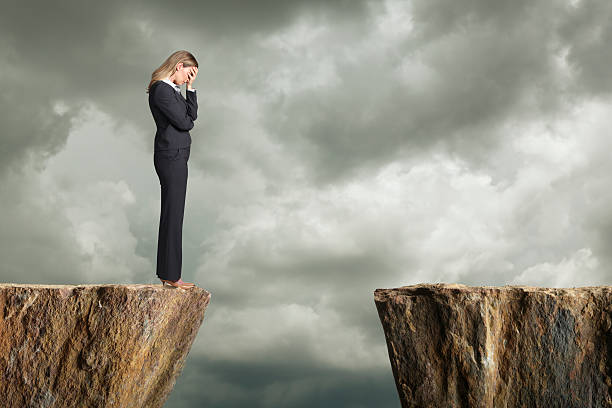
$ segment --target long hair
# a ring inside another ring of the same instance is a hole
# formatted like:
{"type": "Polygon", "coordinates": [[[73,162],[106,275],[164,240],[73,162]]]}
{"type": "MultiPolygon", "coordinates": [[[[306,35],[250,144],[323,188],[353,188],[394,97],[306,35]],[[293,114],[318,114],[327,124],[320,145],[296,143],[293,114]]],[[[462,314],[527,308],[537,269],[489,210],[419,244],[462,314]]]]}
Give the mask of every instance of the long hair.
{"type": "Polygon", "coordinates": [[[150,88],[153,83],[164,78],[171,76],[174,72],[177,64],[182,62],[184,67],[199,67],[196,58],[189,52],[184,50],[180,50],[173,53],[152,73],[150,82],[146,89],[146,93],[149,93],[150,88]]]}

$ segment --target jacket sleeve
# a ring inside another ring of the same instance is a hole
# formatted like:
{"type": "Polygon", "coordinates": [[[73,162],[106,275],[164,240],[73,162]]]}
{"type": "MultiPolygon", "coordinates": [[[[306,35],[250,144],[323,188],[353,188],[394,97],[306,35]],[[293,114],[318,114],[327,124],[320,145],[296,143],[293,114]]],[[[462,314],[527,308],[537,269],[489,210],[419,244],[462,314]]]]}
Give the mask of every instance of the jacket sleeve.
{"type": "Polygon", "coordinates": [[[153,98],[155,104],[166,117],[173,126],[180,130],[187,131],[191,130],[194,126],[193,118],[188,114],[186,105],[176,100],[176,96],[169,92],[177,92],[166,86],[158,86],[154,93],[153,98]]]}
{"type": "Polygon", "coordinates": [[[197,111],[198,107],[197,100],[197,94],[195,90],[188,90],[187,92],[187,96],[186,100],[187,104],[187,113],[191,118],[194,122],[197,118],[197,111]]]}

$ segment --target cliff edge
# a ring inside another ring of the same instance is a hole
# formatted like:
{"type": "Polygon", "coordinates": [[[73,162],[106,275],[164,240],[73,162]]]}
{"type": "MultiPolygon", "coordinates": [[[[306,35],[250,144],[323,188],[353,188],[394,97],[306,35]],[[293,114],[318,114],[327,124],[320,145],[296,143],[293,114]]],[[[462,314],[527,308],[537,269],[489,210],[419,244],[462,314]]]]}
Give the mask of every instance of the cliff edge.
{"type": "Polygon", "coordinates": [[[489,286],[477,287],[443,284],[421,284],[392,289],[376,289],[374,293],[375,302],[385,335],[391,364],[402,407],[521,407],[612,408],[612,286],[561,288],[546,288],[522,286],[489,286]]]}
{"type": "Polygon", "coordinates": [[[184,365],[185,360],[204,318],[204,312],[211,298],[210,292],[198,287],[185,291],[160,285],[126,285],[112,284],[90,285],[41,285],[1,283],[0,288],[0,399],[2,406],[47,408],[76,407],[162,407],[184,365]]]}

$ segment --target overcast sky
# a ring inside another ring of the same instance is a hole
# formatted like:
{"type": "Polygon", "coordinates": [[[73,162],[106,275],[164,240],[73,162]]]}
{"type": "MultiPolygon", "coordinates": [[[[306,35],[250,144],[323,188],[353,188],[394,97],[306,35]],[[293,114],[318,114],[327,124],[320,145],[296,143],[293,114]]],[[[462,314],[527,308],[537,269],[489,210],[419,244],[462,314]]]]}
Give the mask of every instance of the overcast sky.
{"type": "Polygon", "coordinates": [[[603,1],[546,0],[284,1],[163,2],[125,1],[88,2],[73,0],[5,4],[0,15],[0,70],[5,88],[1,95],[0,194],[1,281],[24,283],[159,283],[154,274],[161,191],[153,165],[154,124],[145,90],[152,72],[173,52],[185,48],[198,58],[198,119],[193,130],[183,234],[183,279],[211,291],[212,299],[184,370],[165,406],[173,408],[206,407],[399,407],[384,337],[374,304],[373,290],[427,282],[562,287],[612,284],[612,151],[611,2],[603,1]]]}

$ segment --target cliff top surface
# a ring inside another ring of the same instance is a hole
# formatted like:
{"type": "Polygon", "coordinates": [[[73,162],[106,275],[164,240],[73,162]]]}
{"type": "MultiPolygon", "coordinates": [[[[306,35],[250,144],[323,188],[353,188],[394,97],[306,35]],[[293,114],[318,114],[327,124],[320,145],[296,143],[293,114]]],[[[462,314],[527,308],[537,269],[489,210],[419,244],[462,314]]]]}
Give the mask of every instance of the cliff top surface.
{"type": "MultiPolygon", "coordinates": [[[[164,287],[161,283],[157,284],[112,284],[108,283],[104,284],[45,284],[12,283],[0,283],[0,288],[19,287],[37,289],[67,289],[82,288],[105,287],[119,287],[134,290],[140,289],[167,290],[175,290],[175,288],[167,286],[164,287]]],[[[199,290],[200,291],[207,291],[204,289],[195,285],[195,288],[186,290],[186,292],[199,290]]]]}
{"type": "Polygon", "coordinates": [[[421,283],[412,285],[404,286],[393,288],[379,288],[374,291],[375,295],[391,294],[400,295],[429,295],[442,292],[503,292],[507,291],[514,292],[518,291],[529,292],[538,292],[554,294],[566,294],[574,292],[585,292],[612,291],[612,286],[592,286],[570,287],[545,287],[521,285],[487,286],[471,286],[455,283],[421,283]]]}

